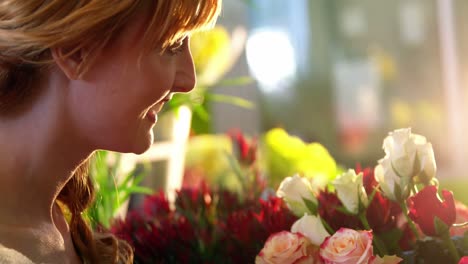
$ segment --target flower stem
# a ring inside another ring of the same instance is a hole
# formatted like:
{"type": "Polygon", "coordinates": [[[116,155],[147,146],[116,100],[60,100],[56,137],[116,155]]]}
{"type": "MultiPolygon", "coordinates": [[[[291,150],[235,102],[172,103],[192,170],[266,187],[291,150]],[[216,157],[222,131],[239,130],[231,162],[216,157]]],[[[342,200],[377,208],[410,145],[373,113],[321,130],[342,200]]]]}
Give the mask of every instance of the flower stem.
{"type": "Polygon", "coordinates": [[[371,228],[366,217],[365,212],[364,213],[360,213],[359,216],[359,218],[361,222],[366,230],[371,230],[371,228]]]}
{"type": "MultiPolygon", "coordinates": [[[[388,254],[388,252],[385,246],[385,245],[375,233],[373,236],[373,242],[378,251],[380,256],[383,256],[388,254]]],[[[363,212],[359,214],[359,218],[361,222],[366,230],[372,230],[368,221],[366,217],[366,214],[367,213],[363,212]]]]}
{"type": "Polygon", "coordinates": [[[459,261],[460,257],[460,255],[456,247],[455,246],[454,241],[451,239],[450,234],[448,229],[444,232],[443,232],[442,236],[441,236],[451,255],[454,261],[453,263],[457,263],[459,261]]]}
{"type": "Polygon", "coordinates": [[[417,239],[419,239],[419,233],[414,223],[410,217],[409,218],[408,209],[405,201],[401,201],[400,204],[400,206],[405,217],[407,221],[409,226],[416,238],[417,239]]]}
{"type": "Polygon", "coordinates": [[[333,235],[335,232],[328,223],[327,221],[322,218],[320,218],[323,225],[327,232],[331,235],[333,235]]]}

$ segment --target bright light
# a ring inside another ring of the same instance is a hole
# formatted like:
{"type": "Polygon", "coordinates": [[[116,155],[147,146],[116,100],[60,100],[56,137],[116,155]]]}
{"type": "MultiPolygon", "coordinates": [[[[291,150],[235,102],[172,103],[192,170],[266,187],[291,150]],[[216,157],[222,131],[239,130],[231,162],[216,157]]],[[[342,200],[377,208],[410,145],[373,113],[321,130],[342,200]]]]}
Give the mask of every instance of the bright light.
{"type": "Polygon", "coordinates": [[[296,69],[296,63],[294,55],[294,50],[289,39],[288,35],[284,32],[272,29],[255,30],[249,37],[246,44],[246,50],[247,62],[252,75],[259,83],[261,88],[266,90],[268,93],[282,87],[278,85],[288,80],[295,75],[296,69]]]}

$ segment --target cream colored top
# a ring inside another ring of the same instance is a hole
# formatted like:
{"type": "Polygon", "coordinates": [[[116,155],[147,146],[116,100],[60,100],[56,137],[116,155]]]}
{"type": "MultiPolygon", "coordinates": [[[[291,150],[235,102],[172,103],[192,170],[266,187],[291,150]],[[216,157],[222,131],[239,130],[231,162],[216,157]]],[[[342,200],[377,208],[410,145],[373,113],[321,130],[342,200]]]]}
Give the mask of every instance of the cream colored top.
{"type": "Polygon", "coordinates": [[[0,243],[0,264],[35,264],[31,260],[19,252],[13,249],[7,248],[3,246],[0,243]]]}

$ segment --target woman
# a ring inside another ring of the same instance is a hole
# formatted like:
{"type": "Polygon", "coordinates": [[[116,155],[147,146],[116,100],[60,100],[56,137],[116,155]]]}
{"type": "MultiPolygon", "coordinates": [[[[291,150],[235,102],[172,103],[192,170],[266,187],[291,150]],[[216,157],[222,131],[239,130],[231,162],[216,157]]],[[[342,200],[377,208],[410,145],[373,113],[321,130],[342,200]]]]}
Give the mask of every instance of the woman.
{"type": "Polygon", "coordinates": [[[86,174],[87,161],[94,151],[100,149],[123,152],[142,153],[149,148],[153,140],[152,128],[157,121],[157,113],[175,92],[189,92],[195,84],[193,63],[189,48],[189,33],[213,24],[219,12],[222,0],[2,0],[0,7],[0,263],[132,263],[132,255],[130,246],[110,235],[94,235],[80,215],[93,199],[92,183],[86,174]],[[69,220],[64,217],[64,210],[69,212],[69,220]]]}

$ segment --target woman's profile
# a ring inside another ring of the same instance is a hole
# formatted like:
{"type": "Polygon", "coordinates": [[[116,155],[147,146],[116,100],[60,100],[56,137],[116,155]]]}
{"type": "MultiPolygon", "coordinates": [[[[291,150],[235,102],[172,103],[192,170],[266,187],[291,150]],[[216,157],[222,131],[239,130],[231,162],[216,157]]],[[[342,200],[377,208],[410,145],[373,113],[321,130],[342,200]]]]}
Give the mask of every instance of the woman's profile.
{"type": "Polygon", "coordinates": [[[212,26],[219,13],[222,0],[1,0],[0,8],[0,263],[132,263],[132,249],[128,244],[108,234],[94,234],[80,215],[93,200],[94,190],[86,172],[90,156],[98,149],[139,154],[147,150],[153,142],[153,127],[157,121],[157,114],[174,93],[191,91],[195,84],[194,68],[189,46],[190,32],[212,26]]]}

